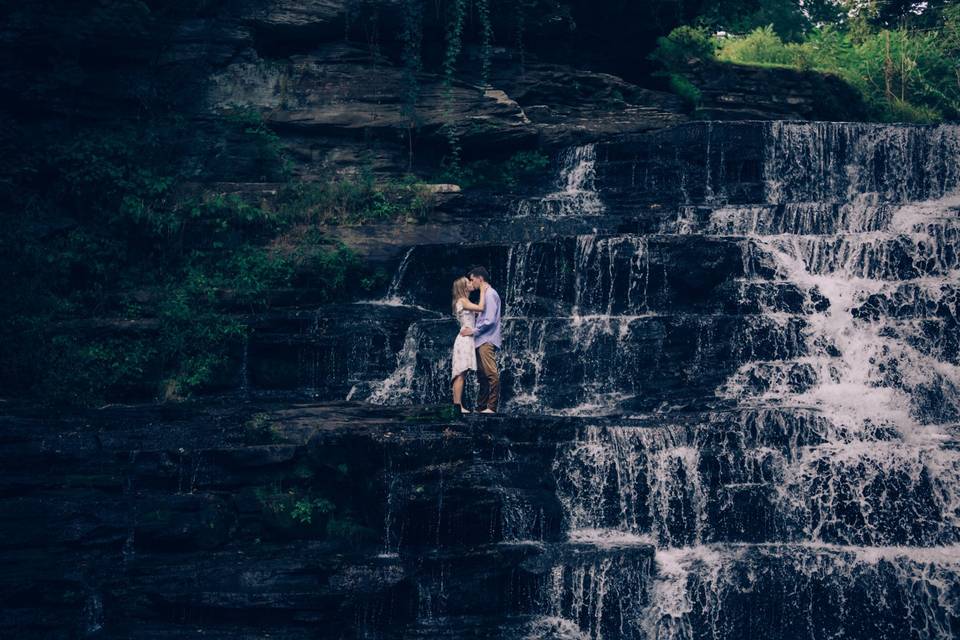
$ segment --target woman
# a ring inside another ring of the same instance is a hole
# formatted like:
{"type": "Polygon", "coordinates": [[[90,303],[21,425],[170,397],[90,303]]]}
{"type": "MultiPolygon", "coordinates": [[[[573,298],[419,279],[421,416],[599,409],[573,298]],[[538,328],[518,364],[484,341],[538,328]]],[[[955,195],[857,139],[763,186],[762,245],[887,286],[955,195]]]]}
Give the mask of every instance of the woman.
{"type": "MultiPolygon", "coordinates": [[[[467,414],[472,413],[462,406],[462,397],[465,381],[465,375],[467,371],[476,371],[477,367],[474,339],[472,336],[463,336],[458,334],[453,345],[452,360],[452,385],[453,403],[460,408],[462,413],[467,414]]],[[[471,287],[469,279],[464,276],[454,281],[452,289],[452,307],[454,315],[458,320],[461,328],[466,327],[475,328],[476,312],[483,312],[487,283],[481,284],[479,304],[472,303],[468,298],[471,287]]]]}

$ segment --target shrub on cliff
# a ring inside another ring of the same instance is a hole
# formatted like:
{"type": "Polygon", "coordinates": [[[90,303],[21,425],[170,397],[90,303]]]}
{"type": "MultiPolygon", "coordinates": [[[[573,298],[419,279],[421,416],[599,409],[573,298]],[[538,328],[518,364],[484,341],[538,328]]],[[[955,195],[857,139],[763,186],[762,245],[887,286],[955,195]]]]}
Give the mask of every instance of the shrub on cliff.
{"type": "MultiPolygon", "coordinates": [[[[0,382],[9,393],[30,394],[55,403],[92,404],[123,397],[183,397],[198,388],[218,385],[247,331],[235,311],[263,309],[272,289],[292,286],[299,273],[310,272],[311,288],[327,299],[345,296],[355,282],[370,289],[380,281],[350,249],[331,243],[324,235],[297,228],[306,220],[303,210],[295,216],[246,198],[205,188],[191,194],[183,187],[193,169],[183,167],[183,142],[196,140],[185,123],[160,117],[108,128],[88,127],[71,132],[33,130],[32,146],[15,146],[15,136],[5,143],[6,179],[1,186],[5,206],[16,212],[0,230],[0,284],[6,299],[0,318],[0,382]]],[[[238,133],[254,148],[255,175],[268,174],[283,164],[271,134],[248,118],[223,124],[235,138],[238,133]]]]}
{"type": "Polygon", "coordinates": [[[956,20],[946,20],[941,31],[884,30],[863,35],[857,40],[850,33],[827,27],[815,30],[801,43],[784,43],[770,26],[759,28],[746,35],[722,40],[718,52],[718,59],[741,64],[785,66],[833,73],[860,90],[878,120],[932,122],[960,117],[960,84],[957,79],[960,68],[960,12],[956,20]]]}
{"type": "Polygon", "coordinates": [[[377,178],[367,167],[362,167],[353,175],[331,176],[325,180],[310,182],[291,182],[280,191],[277,204],[280,216],[291,224],[304,223],[330,225],[354,225],[375,222],[397,222],[423,220],[433,210],[433,195],[424,184],[411,176],[400,179],[377,178]]]}
{"type": "Polygon", "coordinates": [[[657,49],[650,55],[650,59],[659,62],[667,69],[673,71],[682,69],[690,63],[711,60],[715,58],[716,43],[713,37],[703,28],[687,26],[681,26],[671,31],[667,36],[657,38],[657,49]]]}
{"type": "Polygon", "coordinates": [[[543,175],[550,163],[548,157],[540,151],[518,151],[507,158],[500,160],[483,159],[457,165],[446,165],[436,177],[437,182],[447,182],[456,184],[463,188],[483,187],[503,191],[515,191],[519,186],[543,175]]]}

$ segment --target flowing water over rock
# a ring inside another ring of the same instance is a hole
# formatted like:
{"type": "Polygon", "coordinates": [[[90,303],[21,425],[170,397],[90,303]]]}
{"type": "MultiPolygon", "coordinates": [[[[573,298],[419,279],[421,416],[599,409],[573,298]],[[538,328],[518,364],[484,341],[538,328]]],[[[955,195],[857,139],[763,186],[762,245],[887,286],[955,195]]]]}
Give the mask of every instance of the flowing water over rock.
{"type": "MultiPolygon", "coordinates": [[[[529,216],[589,216],[616,209],[656,218],[656,234],[598,228],[597,234],[504,245],[415,247],[393,283],[409,303],[442,310],[448,275],[473,263],[488,264],[505,303],[504,411],[582,416],[575,438],[557,443],[553,471],[569,544],[599,550],[579,563],[566,557],[552,568],[540,605],[539,637],[644,638],[951,638],[960,633],[960,368],[957,288],[960,283],[960,128],[817,123],[709,124],[684,126],[668,140],[627,141],[574,149],[562,157],[561,190],[520,209],[529,216]],[[597,424],[591,416],[620,416],[597,424]]],[[[353,395],[381,403],[443,402],[448,392],[446,355],[453,330],[448,320],[424,319],[411,323],[393,375],[353,389],[353,395]]]]}
{"type": "Polygon", "coordinates": [[[595,216],[604,213],[604,206],[595,186],[595,177],[597,152],[595,143],[568,149],[559,155],[560,171],[555,185],[557,190],[541,198],[521,200],[517,206],[517,216],[536,216],[548,219],[573,216],[581,217],[595,216]]]}
{"type": "Polygon", "coordinates": [[[398,254],[391,283],[377,301],[274,311],[255,318],[237,384],[246,404],[205,410],[115,408],[58,423],[30,416],[5,419],[6,508],[12,523],[0,547],[32,558],[1,584],[11,614],[0,615],[0,630],[30,610],[35,631],[68,619],[81,636],[174,638],[202,630],[212,637],[273,637],[719,640],[840,638],[862,640],[944,639],[960,637],[960,127],[744,122],[695,123],[575,148],[558,156],[556,185],[544,197],[509,203],[489,215],[528,229],[522,240],[412,246],[398,254]],[[450,282],[472,264],[486,264],[505,305],[501,416],[448,417],[435,404],[449,402],[449,352],[458,327],[448,311],[450,282]]]}

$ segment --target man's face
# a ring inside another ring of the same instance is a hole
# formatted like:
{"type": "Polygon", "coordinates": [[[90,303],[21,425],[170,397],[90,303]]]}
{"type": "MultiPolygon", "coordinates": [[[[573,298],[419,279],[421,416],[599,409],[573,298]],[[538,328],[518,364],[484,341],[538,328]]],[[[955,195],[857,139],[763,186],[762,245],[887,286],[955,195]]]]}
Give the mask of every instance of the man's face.
{"type": "Polygon", "coordinates": [[[470,286],[471,290],[475,290],[479,289],[482,282],[482,278],[472,274],[469,278],[470,286]]]}

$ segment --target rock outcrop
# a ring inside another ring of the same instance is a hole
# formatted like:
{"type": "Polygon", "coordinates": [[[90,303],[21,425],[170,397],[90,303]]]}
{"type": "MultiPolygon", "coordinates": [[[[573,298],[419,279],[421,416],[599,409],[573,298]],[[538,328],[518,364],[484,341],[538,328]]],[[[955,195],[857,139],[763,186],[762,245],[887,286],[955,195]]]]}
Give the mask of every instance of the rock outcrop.
{"type": "MultiPolygon", "coordinates": [[[[391,274],[363,300],[328,302],[306,277],[295,290],[268,292],[269,310],[253,314],[225,295],[221,305],[252,328],[206,399],[194,403],[112,406],[63,414],[10,401],[0,415],[0,636],[31,638],[425,638],[738,640],[842,637],[857,640],[944,639],[960,633],[960,480],[957,274],[960,129],[848,123],[691,122],[677,98],[641,87],[642,74],[629,71],[650,43],[616,61],[631,41],[604,50],[604,19],[649,15],[645,3],[536,2],[525,49],[504,48],[483,87],[473,58],[447,90],[436,60],[442,34],[426,22],[424,68],[409,76],[385,27],[396,26],[403,3],[249,0],[150,14],[142,3],[118,0],[116,16],[54,2],[33,15],[58,17],[44,27],[14,19],[3,33],[3,95],[21,133],[48,120],[118,122],[134,116],[147,97],[185,116],[197,137],[183,161],[204,167],[193,188],[241,194],[264,207],[277,195],[276,177],[258,174],[252,147],[222,132],[226,118],[249,109],[271,125],[298,178],[311,180],[364,163],[376,173],[435,172],[446,149],[442,126],[452,117],[467,160],[536,148],[550,155],[550,174],[500,193],[439,187],[443,201],[429,223],[324,229],[391,274]],[[473,263],[486,264],[505,304],[502,415],[465,417],[450,412],[448,350],[457,328],[449,314],[449,283],[473,263]],[[53,33],[82,22],[49,65],[41,56],[53,33]],[[583,24],[584,64],[577,66],[563,37],[583,24]],[[380,27],[353,22],[355,8],[376,7],[380,27]],[[417,101],[403,105],[415,79],[417,101]]],[[[826,114],[815,77],[772,70],[695,69],[707,112],[718,117],[831,118],[857,114],[852,102],[826,114]]],[[[156,331],[156,323],[81,319],[63,327],[80,335],[156,331]]],[[[649,32],[653,25],[625,21],[607,27],[619,36],[649,32]]]]}
{"type": "Polygon", "coordinates": [[[683,73],[700,92],[701,101],[697,109],[697,118],[709,120],[807,120],[830,121],[862,121],[868,117],[868,109],[858,91],[835,75],[814,71],[803,71],[786,68],[762,67],[720,62],[693,64],[683,73]]]}

